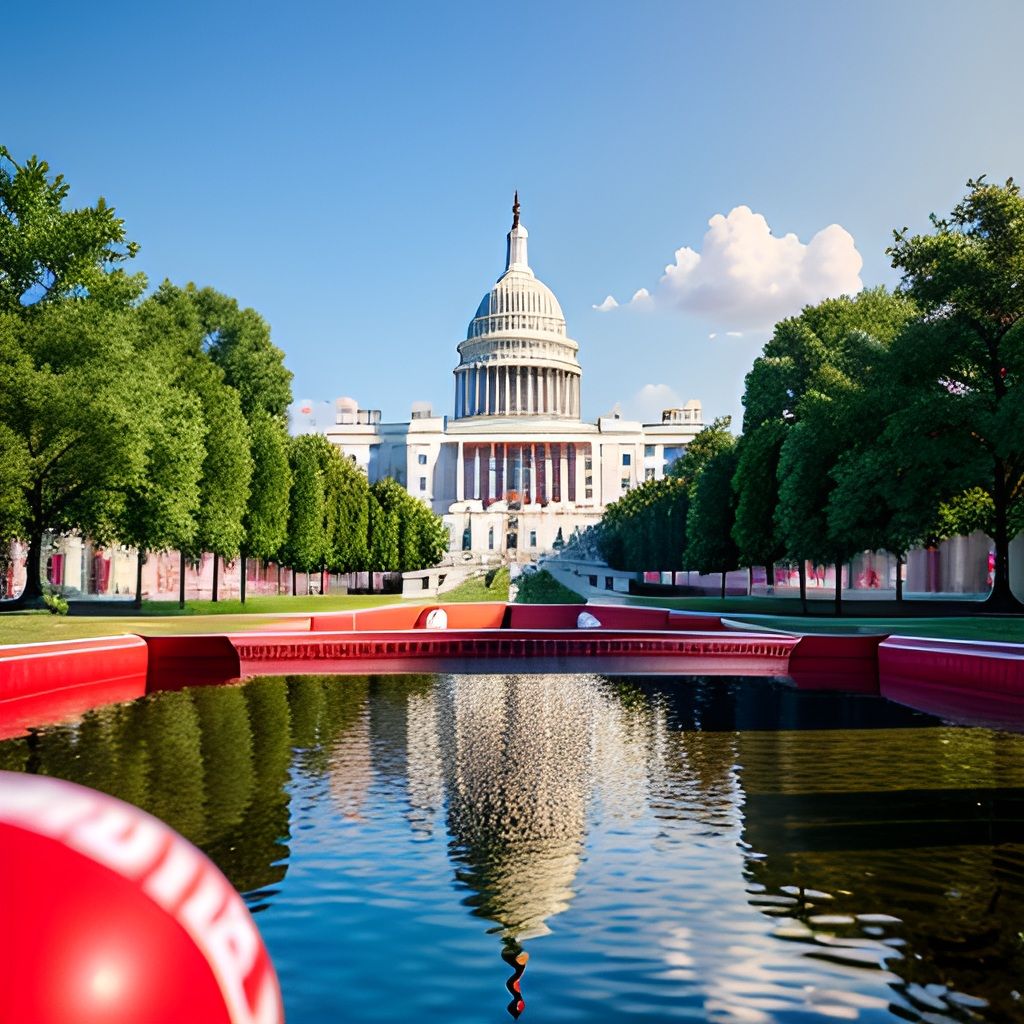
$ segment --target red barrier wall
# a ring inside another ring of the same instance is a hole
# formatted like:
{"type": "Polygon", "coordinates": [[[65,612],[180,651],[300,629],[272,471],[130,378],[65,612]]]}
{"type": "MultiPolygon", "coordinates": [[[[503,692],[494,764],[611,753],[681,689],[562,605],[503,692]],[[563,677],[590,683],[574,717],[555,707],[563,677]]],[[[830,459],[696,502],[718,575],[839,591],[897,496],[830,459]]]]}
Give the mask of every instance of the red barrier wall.
{"type": "Polygon", "coordinates": [[[107,703],[133,699],[145,694],[148,653],[145,641],[136,636],[118,636],[63,642],[0,647],[0,739],[22,734],[32,724],[57,721],[107,703]]]}
{"type": "Polygon", "coordinates": [[[1019,727],[1024,713],[1024,645],[928,639],[893,636],[881,643],[878,651],[880,690],[883,697],[935,714],[995,725],[1019,727]]]}
{"type": "Polygon", "coordinates": [[[803,635],[790,658],[788,675],[798,689],[829,690],[875,694],[879,693],[878,648],[884,636],[835,634],[803,635]]]}
{"type": "Polygon", "coordinates": [[[195,685],[217,685],[238,679],[241,675],[238,654],[229,637],[222,635],[196,635],[192,636],[174,636],[144,637],[149,653],[146,692],[162,690],[176,690],[195,685]]]}

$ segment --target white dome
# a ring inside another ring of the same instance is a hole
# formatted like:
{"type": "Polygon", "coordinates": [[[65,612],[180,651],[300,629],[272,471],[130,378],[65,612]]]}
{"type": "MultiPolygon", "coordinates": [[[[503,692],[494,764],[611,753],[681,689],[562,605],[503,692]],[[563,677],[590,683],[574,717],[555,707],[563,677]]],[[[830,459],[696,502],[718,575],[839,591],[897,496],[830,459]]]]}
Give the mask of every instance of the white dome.
{"type": "Polygon", "coordinates": [[[507,253],[505,271],[481,301],[467,331],[466,339],[458,345],[460,361],[456,369],[455,418],[486,416],[534,416],[579,419],[580,368],[577,357],[578,344],[567,336],[564,314],[552,291],[534,275],[527,258],[528,231],[519,221],[519,206],[516,194],[513,225],[507,237],[507,253]]]}
{"type": "Polygon", "coordinates": [[[467,331],[467,340],[493,333],[521,332],[551,334],[565,337],[566,325],[563,312],[553,292],[528,270],[508,270],[483,298],[467,331]]]}

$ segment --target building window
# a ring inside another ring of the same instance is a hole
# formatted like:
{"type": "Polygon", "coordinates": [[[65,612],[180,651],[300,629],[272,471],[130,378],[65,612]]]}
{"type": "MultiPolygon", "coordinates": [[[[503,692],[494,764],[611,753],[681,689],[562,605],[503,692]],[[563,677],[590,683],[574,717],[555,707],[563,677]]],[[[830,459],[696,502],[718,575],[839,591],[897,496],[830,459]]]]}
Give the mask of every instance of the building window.
{"type": "Polygon", "coordinates": [[[424,453],[420,453],[418,456],[418,465],[427,465],[427,455],[424,453]]]}
{"type": "Polygon", "coordinates": [[[585,497],[588,501],[593,498],[593,487],[585,487],[585,497]]]}
{"type": "Polygon", "coordinates": [[[427,491],[427,477],[419,477],[419,487],[420,491],[427,491]]]}
{"type": "Polygon", "coordinates": [[[537,544],[537,534],[535,530],[531,530],[529,536],[530,548],[536,548],[537,544]]]}
{"type": "Polygon", "coordinates": [[[614,578],[607,575],[604,579],[604,585],[605,589],[610,591],[614,589],[614,578]]]}
{"type": "Polygon", "coordinates": [[[488,549],[493,551],[494,547],[494,530],[493,526],[489,528],[488,535],[488,549]]]}
{"type": "Polygon", "coordinates": [[[647,467],[645,470],[645,480],[650,481],[655,479],[655,475],[656,471],[654,467],[647,467]]]}
{"type": "Polygon", "coordinates": [[[626,467],[631,465],[631,454],[625,451],[622,455],[622,466],[626,467]]]}
{"type": "Polygon", "coordinates": [[[620,482],[621,488],[624,492],[629,490],[631,483],[629,476],[623,476],[620,482]]]}

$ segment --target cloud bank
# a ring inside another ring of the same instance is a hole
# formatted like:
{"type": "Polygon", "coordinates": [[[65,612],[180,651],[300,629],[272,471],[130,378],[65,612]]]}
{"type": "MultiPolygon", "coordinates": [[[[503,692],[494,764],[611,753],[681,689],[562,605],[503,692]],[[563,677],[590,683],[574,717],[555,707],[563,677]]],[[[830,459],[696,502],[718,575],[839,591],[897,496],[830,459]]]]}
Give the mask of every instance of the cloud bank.
{"type": "Polygon", "coordinates": [[[644,423],[660,423],[663,409],[682,407],[684,403],[678,394],[667,384],[647,384],[624,403],[624,413],[626,418],[638,420],[644,423]]]}
{"type": "MultiPolygon", "coordinates": [[[[804,245],[795,234],[774,236],[764,216],[740,205],[725,216],[717,214],[711,218],[699,252],[689,247],[680,248],[653,291],[641,287],[624,307],[672,309],[696,315],[732,329],[765,328],[811,304],[837,295],[857,293],[864,286],[859,276],[863,263],[852,236],[837,223],[821,229],[804,245]]],[[[594,309],[605,313],[621,305],[610,295],[594,309]]]]}

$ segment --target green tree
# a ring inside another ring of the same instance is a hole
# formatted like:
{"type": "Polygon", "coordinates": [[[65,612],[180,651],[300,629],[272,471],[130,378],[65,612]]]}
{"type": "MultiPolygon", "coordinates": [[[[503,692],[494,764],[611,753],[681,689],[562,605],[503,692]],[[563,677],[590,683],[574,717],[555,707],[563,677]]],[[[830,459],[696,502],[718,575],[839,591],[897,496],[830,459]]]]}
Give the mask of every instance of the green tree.
{"type": "Polygon", "coordinates": [[[670,476],[660,480],[646,481],[607,507],[598,531],[597,542],[602,557],[614,568],[636,571],[652,570],[677,571],[683,568],[683,555],[686,539],[686,522],[689,503],[687,480],[670,476]]]}
{"type": "Polygon", "coordinates": [[[716,417],[713,422],[703,428],[686,447],[685,453],[668,468],[667,475],[684,481],[691,499],[695,493],[698,480],[705,467],[722,451],[730,450],[736,440],[730,431],[731,416],[716,417]]]}
{"type": "Polygon", "coordinates": [[[432,567],[438,564],[449,550],[450,534],[441,517],[437,515],[423,502],[413,498],[412,516],[417,522],[417,545],[413,569],[422,569],[432,567]]]}
{"type": "Polygon", "coordinates": [[[0,487],[0,523],[5,541],[12,533],[28,541],[27,582],[19,603],[35,603],[41,600],[40,562],[42,537],[45,530],[110,529],[127,488],[141,481],[145,471],[148,419],[156,399],[144,374],[135,380],[138,363],[132,305],[146,285],[141,275],[128,276],[120,265],[134,256],[137,246],[126,239],[123,223],[101,198],[94,206],[74,210],[64,209],[69,187],[61,175],[51,178],[48,165],[34,157],[19,165],[6,148],[0,146],[0,452],[5,481],[0,487]]]}
{"type": "Polygon", "coordinates": [[[144,486],[152,435],[157,428],[153,413],[161,400],[150,373],[140,372],[135,311],[109,309],[86,299],[46,305],[27,319],[0,313],[0,423],[15,440],[14,450],[22,482],[22,500],[14,504],[20,520],[14,524],[16,534],[28,541],[27,580],[19,604],[41,600],[40,564],[43,535],[48,530],[80,530],[109,537],[131,489],[144,486]]]}
{"type": "Polygon", "coordinates": [[[836,415],[836,399],[823,393],[811,393],[801,403],[801,418],[788,432],[781,450],[778,469],[779,487],[779,503],[776,510],[776,520],[787,554],[801,562],[834,563],[836,575],[836,614],[840,614],[842,597],[841,576],[842,566],[856,550],[854,539],[844,532],[832,532],[828,517],[828,504],[835,482],[830,474],[849,441],[849,425],[836,415]]]}
{"type": "Polygon", "coordinates": [[[738,463],[735,441],[732,447],[723,449],[706,464],[697,482],[696,489],[690,504],[687,522],[687,564],[702,573],[721,572],[721,597],[726,597],[726,572],[737,567],[739,550],[732,536],[738,496],[731,485],[738,463]]]}
{"type": "Polygon", "coordinates": [[[338,507],[337,518],[338,528],[335,539],[334,557],[337,571],[345,573],[363,571],[369,568],[370,560],[369,540],[370,490],[366,475],[351,459],[340,458],[342,483],[337,496],[338,507]]]}
{"type": "Polygon", "coordinates": [[[295,570],[310,572],[320,567],[326,557],[328,541],[324,534],[325,506],[324,483],[319,458],[319,439],[314,435],[303,435],[291,439],[289,447],[289,461],[291,476],[287,538],[284,549],[284,559],[293,569],[293,594],[295,590],[295,570]]]}
{"type": "Polygon", "coordinates": [[[137,244],[127,240],[123,222],[101,196],[94,206],[72,210],[64,209],[70,187],[60,173],[51,179],[49,165],[32,155],[24,164],[18,164],[5,146],[0,146],[0,311],[23,317],[44,306],[84,295],[103,296],[122,305],[133,300],[141,290],[139,278],[129,278],[120,266],[136,254],[137,244]]]}
{"type": "Polygon", "coordinates": [[[399,519],[397,508],[398,498],[394,493],[395,489],[405,492],[400,486],[389,478],[385,478],[370,486],[368,515],[369,529],[369,566],[372,571],[397,571],[400,567],[399,519]]]}
{"type": "Polygon", "coordinates": [[[138,550],[135,602],[136,607],[141,607],[143,566],[149,551],[181,548],[189,543],[197,528],[196,518],[200,500],[200,482],[205,452],[204,444],[206,425],[198,398],[175,387],[156,388],[152,391],[159,396],[151,430],[147,438],[146,465],[140,478],[127,488],[114,531],[121,542],[138,550]]]}
{"type": "Polygon", "coordinates": [[[736,498],[735,516],[732,532],[741,564],[752,566],[764,565],[771,579],[772,566],[784,556],[784,549],[775,520],[775,510],[778,504],[778,465],[787,426],[781,419],[764,421],[742,436],[737,447],[737,464],[732,483],[736,498]]]}
{"type": "Polygon", "coordinates": [[[1024,372],[1024,198],[1012,179],[1000,186],[979,179],[968,182],[968,193],[947,218],[932,217],[933,233],[918,236],[898,231],[889,253],[894,267],[902,272],[902,286],[927,314],[922,324],[902,334],[894,345],[894,364],[903,404],[886,425],[890,440],[899,443],[908,466],[927,460],[934,468],[935,489],[945,501],[969,488],[962,487],[965,468],[972,479],[968,486],[979,488],[991,497],[995,569],[990,606],[1017,610],[1021,607],[1009,586],[1009,546],[1013,518],[1024,497],[1024,402],[1021,385],[1024,372]]]}
{"type": "Polygon", "coordinates": [[[383,517],[376,518],[371,504],[371,557],[383,559],[379,563],[374,560],[374,568],[391,567],[389,571],[411,571],[435,565],[448,547],[448,534],[441,520],[418,499],[412,496],[399,484],[391,478],[385,478],[372,485],[370,489],[379,504],[383,517]],[[375,538],[380,547],[375,549],[375,538]]]}
{"type": "Polygon", "coordinates": [[[200,505],[196,517],[196,530],[190,546],[193,553],[210,552],[214,554],[213,601],[218,600],[218,571],[221,558],[233,558],[238,555],[244,538],[243,517],[246,511],[253,468],[248,425],[242,413],[238,393],[224,383],[220,369],[207,359],[195,359],[187,364],[184,375],[187,384],[200,401],[207,430],[200,485],[200,505]]]}
{"type": "Polygon", "coordinates": [[[185,289],[196,306],[203,328],[204,348],[222,370],[227,384],[238,391],[245,416],[251,417],[256,410],[261,410],[284,422],[291,399],[291,372],[283,365],[284,353],[271,342],[269,326],[255,310],[239,307],[236,301],[210,288],[199,288],[191,284],[185,289]]]}
{"type": "Polygon", "coordinates": [[[257,409],[250,415],[250,451],[253,467],[249,496],[242,522],[244,534],[241,550],[240,581],[240,598],[244,605],[246,595],[246,562],[249,557],[272,559],[283,547],[287,538],[291,476],[288,455],[288,435],[280,422],[261,409],[257,409]]]}
{"type": "Polygon", "coordinates": [[[745,379],[744,443],[734,483],[737,490],[737,540],[745,556],[795,558],[800,568],[801,600],[806,601],[805,559],[798,551],[817,549],[828,531],[825,505],[835,483],[828,474],[843,452],[877,435],[885,421],[883,412],[861,403],[857,415],[849,412],[867,374],[917,312],[910,298],[877,287],[854,296],[829,299],[777,324],[768,343],[745,379]],[[814,450],[806,434],[792,445],[784,466],[781,458],[790,433],[811,408],[821,413],[813,431],[829,437],[829,453],[814,450]],[[764,481],[764,465],[776,463],[778,483],[789,480],[786,492],[789,508],[779,510],[783,490],[764,481]],[[814,524],[807,520],[808,535],[800,539],[801,522],[797,507],[820,517],[814,524]],[[790,476],[794,471],[812,490],[805,498],[796,494],[790,476]],[[835,398],[825,418],[821,405],[822,398],[835,398]],[[833,436],[840,427],[848,432],[844,442],[833,436]],[[807,466],[797,465],[797,458],[810,460],[807,466]],[[834,422],[825,430],[827,417],[834,422]]]}

